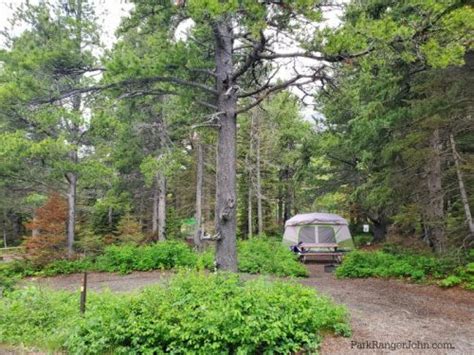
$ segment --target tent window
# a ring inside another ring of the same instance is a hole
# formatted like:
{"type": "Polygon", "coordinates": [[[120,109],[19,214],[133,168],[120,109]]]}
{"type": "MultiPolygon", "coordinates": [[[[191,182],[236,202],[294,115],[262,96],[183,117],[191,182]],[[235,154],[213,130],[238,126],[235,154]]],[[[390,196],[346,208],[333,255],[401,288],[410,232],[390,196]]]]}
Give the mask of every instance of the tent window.
{"type": "Polygon", "coordinates": [[[318,226],[318,242],[321,243],[336,243],[335,233],[333,228],[332,227],[322,226],[318,226]]]}
{"type": "Polygon", "coordinates": [[[304,243],[315,243],[316,241],[316,230],[314,226],[304,226],[300,228],[299,235],[299,241],[303,242],[304,243]]]}

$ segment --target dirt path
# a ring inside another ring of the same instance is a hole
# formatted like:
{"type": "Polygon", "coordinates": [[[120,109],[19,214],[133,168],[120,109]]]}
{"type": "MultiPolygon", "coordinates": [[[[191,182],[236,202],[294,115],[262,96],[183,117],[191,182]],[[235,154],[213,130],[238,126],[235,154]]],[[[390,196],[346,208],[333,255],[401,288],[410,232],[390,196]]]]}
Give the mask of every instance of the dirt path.
{"type": "MultiPolygon", "coordinates": [[[[337,280],[331,273],[325,273],[321,265],[307,265],[312,275],[308,278],[301,280],[302,284],[314,287],[322,293],[333,297],[338,303],[345,304],[350,311],[353,334],[352,338],[326,337],[322,347],[321,354],[384,354],[388,353],[405,354],[474,354],[474,293],[456,289],[443,290],[437,287],[410,284],[397,280],[363,279],[351,279],[337,280]],[[358,345],[372,345],[375,340],[386,349],[357,349],[358,345]],[[409,350],[410,342],[418,348],[409,350]],[[399,347],[395,352],[386,346],[399,347]]],[[[169,273],[155,272],[136,272],[125,276],[103,273],[93,273],[88,276],[89,289],[98,290],[109,288],[114,291],[123,292],[134,290],[157,282],[169,276],[169,273]]],[[[77,290],[80,286],[81,274],[33,280],[41,285],[60,289],[77,290]]]]}
{"type": "Polygon", "coordinates": [[[352,338],[326,337],[322,349],[322,354],[384,354],[392,352],[398,354],[474,354],[474,293],[458,289],[443,290],[435,286],[431,286],[411,284],[398,280],[366,279],[350,279],[338,280],[331,274],[325,273],[320,265],[309,265],[311,277],[301,281],[303,284],[314,287],[322,293],[332,296],[337,302],[347,306],[351,314],[353,333],[352,338]],[[357,349],[355,342],[367,344],[373,341],[389,344],[400,348],[396,351],[385,350],[357,349]],[[407,349],[410,341],[417,344],[418,349],[407,349]],[[436,347],[445,349],[432,349],[436,347]]]}

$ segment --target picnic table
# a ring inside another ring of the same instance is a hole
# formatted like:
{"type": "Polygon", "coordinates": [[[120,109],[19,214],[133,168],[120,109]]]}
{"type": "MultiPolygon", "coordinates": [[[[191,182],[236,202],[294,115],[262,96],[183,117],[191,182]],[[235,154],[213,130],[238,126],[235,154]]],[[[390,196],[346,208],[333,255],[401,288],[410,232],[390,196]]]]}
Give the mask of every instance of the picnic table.
{"type": "Polygon", "coordinates": [[[344,253],[343,251],[338,250],[338,244],[334,243],[301,243],[300,247],[302,251],[299,253],[300,259],[303,263],[310,258],[314,260],[321,260],[321,257],[328,258],[328,256],[333,263],[341,263],[344,253]]]}

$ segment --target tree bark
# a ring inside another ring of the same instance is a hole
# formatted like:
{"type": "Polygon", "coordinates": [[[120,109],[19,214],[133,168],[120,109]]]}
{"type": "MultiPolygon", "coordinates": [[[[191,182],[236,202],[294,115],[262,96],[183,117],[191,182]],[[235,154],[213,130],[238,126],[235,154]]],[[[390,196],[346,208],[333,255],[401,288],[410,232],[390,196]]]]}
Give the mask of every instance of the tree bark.
{"type": "Polygon", "coordinates": [[[196,139],[196,152],[197,156],[196,177],[196,202],[195,209],[196,229],[194,235],[194,243],[197,248],[201,249],[202,222],[202,199],[203,177],[203,155],[202,146],[198,136],[196,139]]]}
{"type": "Polygon", "coordinates": [[[249,239],[253,237],[253,224],[252,207],[253,209],[252,202],[252,187],[250,182],[249,181],[248,192],[248,212],[247,216],[248,220],[248,237],[249,239]]]}
{"type": "Polygon", "coordinates": [[[436,253],[440,253],[444,252],[446,247],[444,224],[444,202],[442,186],[441,156],[440,147],[439,129],[437,128],[433,130],[430,136],[429,141],[431,152],[430,158],[427,162],[427,180],[429,201],[426,206],[428,236],[436,253]]]}
{"type": "MultiPolygon", "coordinates": [[[[73,254],[73,249],[75,237],[76,207],[76,199],[77,185],[78,175],[75,171],[66,173],[66,177],[68,181],[68,210],[67,233],[67,248],[69,257],[73,254]]],[[[76,53],[79,57],[81,55],[82,37],[82,29],[81,25],[82,17],[82,0],[78,0],[74,5],[75,19],[78,23],[76,31],[76,53]]],[[[81,114],[81,105],[82,101],[81,94],[77,94],[72,99],[72,110],[78,114],[81,114]]],[[[79,144],[79,127],[77,123],[71,122],[71,136],[73,137],[72,142],[75,144],[79,144]]],[[[78,147],[74,147],[69,153],[69,158],[74,165],[78,165],[78,155],[77,151],[78,147]]],[[[74,84],[80,84],[81,75],[78,75],[73,78],[74,84]]]]}
{"type": "Polygon", "coordinates": [[[378,218],[380,219],[370,219],[372,223],[373,237],[374,242],[377,243],[382,242],[385,240],[387,232],[388,226],[388,225],[387,221],[383,218],[378,218]]]}
{"type": "Polygon", "coordinates": [[[70,257],[73,253],[73,249],[75,237],[75,231],[76,209],[76,202],[77,180],[77,173],[67,173],[68,183],[68,192],[67,196],[68,208],[67,234],[67,246],[68,254],[70,257]]]}
{"type": "Polygon", "coordinates": [[[3,240],[4,248],[7,248],[7,217],[6,210],[4,210],[3,217],[3,221],[2,225],[3,229],[3,240]]]}
{"type": "Polygon", "coordinates": [[[284,200],[284,213],[283,218],[284,222],[291,218],[292,202],[292,195],[290,183],[289,184],[290,178],[290,172],[289,167],[285,167],[284,176],[285,191],[284,200]]]}
{"type": "Polygon", "coordinates": [[[23,230],[22,220],[21,216],[16,213],[12,211],[11,210],[8,214],[8,218],[10,221],[12,228],[12,239],[15,240],[19,239],[21,237],[23,230]]]}
{"type": "Polygon", "coordinates": [[[217,268],[230,271],[237,272],[236,237],[236,134],[237,130],[236,117],[237,94],[232,82],[233,62],[233,39],[232,22],[230,17],[223,17],[214,24],[214,37],[216,42],[215,53],[217,101],[219,116],[218,143],[216,165],[217,163],[216,182],[216,231],[218,239],[216,245],[216,260],[217,268]]]}
{"type": "Polygon", "coordinates": [[[255,124],[256,126],[256,130],[255,134],[256,142],[255,150],[256,156],[256,186],[257,208],[257,214],[258,234],[261,235],[263,234],[263,216],[262,199],[261,176],[261,169],[260,134],[259,119],[257,115],[255,124]]]}
{"type": "Polygon", "coordinates": [[[470,208],[467,194],[462,173],[459,156],[456,150],[456,146],[454,137],[451,133],[450,137],[450,141],[453,155],[453,159],[455,163],[456,170],[458,181],[459,188],[461,196],[461,199],[465,213],[466,219],[468,226],[470,234],[474,236],[474,225],[470,208]]]}
{"type": "Polygon", "coordinates": [[[280,171],[279,178],[278,197],[277,216],[277,224],[281,226],[282,228],[284,225],[284,210],[283,212],[284,206],[284,196],[282,186],[281,172],[280,171]]]}
{"type": "Polygon", "coordinates": [[[159,190],[158,199],[158,241],[162,241],[166,240],[165,227],[166,229],[166,178],[163,173],[158,173],[158,186],[159,190]]]}
{"type": "MultiPolygon", "coordinates": [[[[39,236],[40,232],[38,228],[37,229],[36,227],[32,229],[32,237],[35,237],[39,236]]],[[[37,208],[33,209],[33,216],[32,221],[33,219],[33,225],[36,225],[37,218],[36,217],[36,209],[37,208]]]]}
{"type": "Polygon", "coordinates": [[[110,230],[111,231],[112,231],[113,223],[113,210],[112,206],[109,206],[108,211],[108,223],[110,230]]]}
{"type": "Polygon", "coordinates": [[[158,238],[158,213],[159,207],[158,209],[159,193],[159,183],[158,174],[155,179],[155,183],[153,186],[153,196],[152,217],[152,235],[154,240],[158,238]]]}

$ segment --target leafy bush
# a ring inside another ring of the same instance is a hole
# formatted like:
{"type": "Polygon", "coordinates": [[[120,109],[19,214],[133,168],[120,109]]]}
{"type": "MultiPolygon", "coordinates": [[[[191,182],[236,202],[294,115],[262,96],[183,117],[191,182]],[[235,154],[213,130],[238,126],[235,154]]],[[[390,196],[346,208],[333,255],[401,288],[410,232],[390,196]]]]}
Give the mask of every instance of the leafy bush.
{"type": "MultiPolygon", "coordinates": [[[[185,267],[201,270],[205,269],[214,270],[214,251],[209,249],[201,253],[194,252],[186,243],[179,241],[165,241],[142,246],[134,244],[114,245],[106,246],[103,253],[95,258],[89,257],[73,260],[59,260],[53,261],[42,267],[32,264],[27,261],[18,261],[8,266],[8,276],[52,276],[60,274],[69,274],[78,272],[89,271],[119,272],[125,274],[134,271],[147,271],[159,269],[169,269],[185,267]]],[[[254,239],[238,242],[239,272],[270,274],[281,276],[308,276],[306,269],[289,250],[278,241],[266,238],[254,238],[254,239]]],[[[5,273],[0,267],[0,275],[5,273]]]]}
{"type": "Polygon", "coordinates": [[[355,246],[358,248],[368,245],[370,245],[373,239],[372,235],[368,234],[362,234],[358,235],[355,235],[353,238],[355,246]]]}
{"type": "Polygon", "coordinates": [[[459,267],[455,270],[454,274],[447,277],[439,282],[440,287],[450,287],[460,285],[464,288],[470,290],[474,290],[474,263],[471,262],[464,266],[459,267]]]}
{"type": "Polygon", "coordinates": [[[207,249],[204,251],[199,253],[197,259],[196,264],[196,268],[199,270],[203,270],[205,269],[210,270],[214,270],[215,266],[215,254],[214,249],[207,249]]]}
{"type": "Polygon", "coordinates": [[[280,276],[307,276],[309,271],[301,264],[293,253],[279,241],[263,238],[253,238],[238,243],[238,268],[240,272],[255,273],[263,273],[272,274],[280,276]]]}
{"type": "Polygon", "coordinates": [[[36,287],[12,292],[0,301],[0,339],[7,344],[27,344],[50,350],[60,350],[75,354],[128,353],[194,353],[211,354],[234,353],[290,353],[305,349],[313,351],[320,342],[322,333],[331,332],[342,335],[350,335],[346,311],[327,298],[317,295],[314,290],[297,284],[285,282],[272,282],[260,278],[244,282],[235,274],[207,274],[194,272],[185,272],[177,275],[164,284],[146,289],[138,294],[115,295],[110,293],[89,294],[86,315],[79,317],[77,294],[64,292],[43,291],[36,287]]]}
{"type": "Polygon", "coordinates": [[[64,292],[51,292],[42,290],[38,288],[28,288],[11,292],[4,297],[0,299],[0,338],[2,343],[34,345],[43,348],[59,348],[65,341],[70,332],[71,326],[77,322],[79,317],[78,313],[77,296],[73,294],[64,292]]]}
{"type": "Polygon", "coordinates": [[[185,243],[174,241],[166,241],[144,246],[138,246],[129,244],[120,246],[110,246],[105,249],[104,254],[98,257],[95,266],[95,270],[111,272],[129,273],[135,270],[142,271],[147,271],[157,269],[169,269],[177,267],[192,267],[196,265],[197,255],[185,243]]]}
{"type": "Polygon", "coordinates": [[[361,278],[368,277],[406,277],[413,280],[422,281],[428,278],[443,279],[437,283],[443,287],[449,287],[460,285],[467,289],[474,290],[474,263],[470,263],[465,266],[457,267],[453,266],[452,260],[437,258],[430,256],[412,254],[390,247],[390,252],[382,251],[371,252],[357,251],[353,251],[344,258],[342,265],[337,268],[336,272],[336,276],[341,277],[361,278]]]}
{"type": "Polygon", "coordinates": [[[443,287],[452,287],[461,284],[462,280],[462,279],[454,275],[451,275],[444,279],[439,282],[439,285],[443,287]]]}
{"type": "Polygon", "coordinates": [[[415,280],[422,280],[428,276],[438,277],[445,274],[446,268],[442,261],[433,257],[419,255],[403,254],[393,254],[382,251],[371,252],[353,251],[346,256],[341,266],[337,267],[336,274],[339,277],[408,277],[415,280]]]}
{"type": "Polygon", "coordinates": [[[94,269],[94,264],[91,259],[85,258],[86,259],[68,260],[58,260],[51,263],[45,266],[41,271],[36,274],[47,276],[52,276],[60,274],[69,274],[92,270],[94,269]]]}
{"type": "Polygon", "coordinates": [[[0,264],[0,275],[7,277],[26,277],[35,275],[40,269],[37,265],[32,264],[29,260],[16,260],[6,263],[0,264]]]}
{"type": "Polygon", "coordinates": [[[14,286],[16,283],[16,279],[17,278],[8,276],[1,274],[0,275],[0,297],[4,295],[13,290],[14,286]]]}

